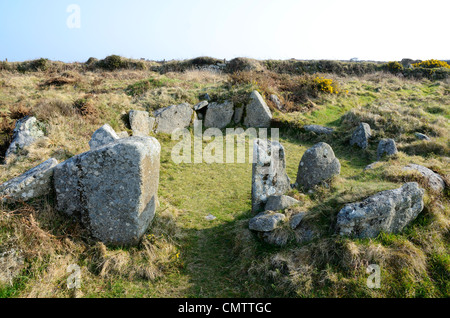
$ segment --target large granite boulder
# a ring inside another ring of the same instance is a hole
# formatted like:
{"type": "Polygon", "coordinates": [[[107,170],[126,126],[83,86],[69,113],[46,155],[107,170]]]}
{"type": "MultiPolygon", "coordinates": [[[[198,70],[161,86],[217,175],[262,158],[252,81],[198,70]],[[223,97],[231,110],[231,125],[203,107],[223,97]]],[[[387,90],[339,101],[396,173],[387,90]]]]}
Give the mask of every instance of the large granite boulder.
{"type": "Polygon", "coordinates": [[[331,179],[334,175],[339,175],[341,166],[339,161],[335,156],[333,149],[326,143],[320,142],[305,152],[300,162],[298,170],[296,183],[298,187],[303,187],[306,191],[325,181],[331,179]]]}
{"type": "Polygon", "coordinates": [[[44,125],[41,123],[34,117],[27,116],[17,121],[13,132],[12,141],[9,147],[6,152],[5,157],[6,162],[10,156],[17,153],[26,147],[31,145],[44,136],[44,125]]]}
{"type": "Polygon", "coordinates": [[[151,117],[150,117],[148,112],[144,111],[131,110],[129,113],[129,120],[131,128],[133,132],[133,136],[149,136],[150,133],[153,129],[155,121],[155,118],[151,117]]]}
{"type": "Polygon", "coordinates": [[[250,101],[245,110],[244,124],[246,127],[265,128],[269,128],[272,120],[272,115],[270,109],[262,97],[257,91],[253,91],[250,96],[250,101]]]}
{"type": "Polygon", "coordinates": [[[283,146],[278,142],[273,142],[269,140],[261,139],[255,139],[253,151],[252,180],[252,211],[256,213],[263,210],[268,198],[274,195],[282,195],[290,189],[290,180],[286,172],[285,152],[283,146]]]}
{"type": "Polygon", "coordinates": [[[102,147],[76,156],[58,165],[54,172],[54,183],[58,210],[70,216],[76,217],[91,231],[92,235],[107,244],[116,245],[130,245],[138,243],[148,227],[154,216],[157,203],[157,195],[159,180],[160,156],[161,146],[155,138],[134,136],[126,139],[121,139],[102,147]]]}
{"type": "Polygon", "coordinates": [[[419,187],[417,183],[408,183],[397,189],[384,191],[368,198],[361,202],[347,204],[339,213],[337,217],[337,232],[342,235],[360,238],[374,238],[382,232],[391,233],[398,233],[406,226],[415,219],[424,208],[423,198],[424,190],[419,187]]]}
{"type": "Polygon", "coordinates": [[[398,153],[398,152],[395,141],[392,139],[382,139],[379,143],[377,151],[377,160],[381,160],[384,156],[388,156],[386,157],[392,156],[398,153]]]}
{"type": "Polygon", "coordinates": [[[100,128],[96,131],[94,133],[91,138],[89,142],[90,149],[92,150],[108,144],[120,139],[120,137],[119,137],[111,126],[107,124],[106,124],[100,128]]]}
{"type": "Polygon", "coordinates": [[[441,193],[444,191],[445,187],[445,183],[443,179],[440,175],[429,169],[423,166],[415,164],[409,164],[403,168],[403,170],[408,171],[414,171],[420,173],[424,179],[430,190],[436,193],[441,193]]]}
{"type": "Polygon", "coordinates": [[[233,103],[229,101],[225,101],[225,102],[221,104],[217,103],[211,103],[208,107],[206,113],[205,120],[204,124],[206,128],[215,128],[222,129],[226,127],[232,120],[234,112],[234,107],[233,103]]]}
{"type": "Polygon", "coordinates": [[[369,124],[365,123],[361,123],[352,135],[350,142],[350,146],[356,145],[362,149],[366,149],[367,148],[369,144],[369,140],[372,134],[371,131],[369,124]]]}
{"type": "Polygon", "coordinates": [[[254,231],[261,232],[268,232],[272,231],[278,227],[280,222],[282,222],[286,218],[284,214],[272,212],[273,211],[266,211],[259,214],[250,220],[249,225],[249,229],[254,231]]]}
{"type": "Polygon", "coordinates": [[[0,185],[0,197],[5,201],[26,201],[31,199],[49,194],[52,192],[52,180],[54,168],[58,163],[57,159],[52,158],[26,172],[23,174],[0,185]]]}
{"type": "Polygon", "coordinates": [[[193,117],[193,113],[194,111],[189,103],[184,103],[179,105],[174,105],[160,109],[154,112],[154,115],[156,119],[156,127],[155,131],[158,133],[162,133],[171,134],[174,130],[179,128],[182,129],[187,128],[190,124],[193,117]]]}

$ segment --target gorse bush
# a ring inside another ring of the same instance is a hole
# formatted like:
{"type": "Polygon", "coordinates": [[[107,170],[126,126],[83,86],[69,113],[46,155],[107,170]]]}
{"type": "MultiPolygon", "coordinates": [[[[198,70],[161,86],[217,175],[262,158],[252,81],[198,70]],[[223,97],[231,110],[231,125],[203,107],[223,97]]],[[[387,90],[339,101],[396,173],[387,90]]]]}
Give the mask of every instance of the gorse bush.
{"type": "Polygon", "coordinates": [[[111,55],[102,60],[98,61],[94,58],[90,58],[86,63],[87,66],[91,68],[95,68],[97,67],[105,70],[112,71],[122,69],[136,69],[143,70],[147,68],[145,63],[142,61],[136,61],[128,59],[123,58],[117,55],[111,55]]]}
{"type": "Polygon", "coordinates": [[[117,70],[123,68],[124,68],[125,64],[121,57],[117,55],[111,55],[102,60],[97,63],[99,67],[110,71],[117,70]]]}
{"type": "Polygon", "coordinates": [[[428,60],[417,63],[412,64],[413,67],[432,68],[441,68],[441,67],[450,69],[450,65],[446,62],[434,59],[429,59],[431,60],[428,60]]]}
{"type": "Polygon", "coordinates": [[[46,71],[49,67],[50,63],[49,59],[41,58],[36,60],[19,63],[17,66],[18,71],[23,73],[29,71],[33,72],[42,71],[46,71]]]}
{"type": "Polygon", "coordinates": [[[314,78],[314,83],[319,91],[322,92],[333,94],[337,94],[341,92],[340,91],[338,84],[331,79],[323,78],[325,77],[321,77],[317,76],[319,77],[314,78]]]}
{"type": "Polygon", "coordinates": [[[392,61],[392,62],[387,63],[387,67],[390,72],[395,73],[399,72],[403,70],[403,65],[400,63],[396,61],[392,61]]]}

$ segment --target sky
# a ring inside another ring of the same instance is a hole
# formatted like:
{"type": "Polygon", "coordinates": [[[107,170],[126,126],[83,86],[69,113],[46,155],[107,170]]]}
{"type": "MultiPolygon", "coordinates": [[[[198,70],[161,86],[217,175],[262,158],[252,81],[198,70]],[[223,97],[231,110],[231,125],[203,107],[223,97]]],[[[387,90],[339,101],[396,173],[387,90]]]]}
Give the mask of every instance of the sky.
{"type": "Polygon", "coordinates": [[[84,62],[90,57],[103,58],[114,53],[128,58],[157,60],[186,59],[201,56],[231,59],[237,57],[247,57],[261,59],[322,59],[345,60],[351,59],[389,61],[405,58],[420,59],[450,59],[449,18],[450,0],[407,1],[399,0],[234,0],[82,0],[0,0],[0,60],[23,61],[42,57],[67,62],[84,62]]]}

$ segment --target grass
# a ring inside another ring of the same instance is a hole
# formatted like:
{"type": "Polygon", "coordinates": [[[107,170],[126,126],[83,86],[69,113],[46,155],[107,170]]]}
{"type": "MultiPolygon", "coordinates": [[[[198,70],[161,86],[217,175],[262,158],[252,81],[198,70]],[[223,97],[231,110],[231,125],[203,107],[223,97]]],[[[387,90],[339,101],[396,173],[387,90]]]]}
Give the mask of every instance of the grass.
{"type": "MultiPolygon", "coordinates": [[[[386,72],[362,75],[325,74],[340,84],[343,94],[322,94],[294,104],[287,112],[273,109],[275,122],[281,125],[281,141],[286,151],[288,175],[294,183],[301,157],[308,148],[321,140],[329,143],[342,164],[341,175],[327,187],[319,187],[311,195],[292,190],[290,194],[302,202],[299,209],[309,212],[304,222],[322,235],[309,242],[296,242],[295,232],[280,231],[277,235],[288,237],[285,247],[275,247],[263,242],[247,228],[251,216],[251,164],[173,164],[171,151],[176,142],[165,135],[156,135],[162,146],[159,196],[162,203],[154,222],[140,245],[132,248],[108,248],[94,241],[77,225],[56,212],[53,197],[41,198],[25,204],[3,205],[0,212],[0,252],[14,246],[21,250],[26,264],[13,284],[0,287],[0,297],[304,297],[449,297],[449,253],[450,203],[448,193],[440,196],[427,191],[424,213],[401,234],[382,234],[375,239],[355,240],[334,236],[334,224],[337,213],[346,203],[358,201],[382,190],[397,188],[404,182],[414,180],[426,185],[418,176],[401,173],[401,167],[412,162],[426,166],[438,172],[449,182],[449,81],[412,80],[396,77],[386,72]],[[376,160],[377,141],[383,137],[395,138],[401,151],[398,156],[378,164],[374,170],[364,171],[365,167],[376,160]],[[367,150],[351,148],[348,144],[352,131],[360,121],[369,122],[375,132],[367,150]],[[366,287],[366,268],[369,263],[380,264],[382,272],[382,290],[371,290],[366,287]],[[82,289],[75,293],[65,288],[69,264],[78,264],[82,270],[82,289]],[[328,137],[302,131],[304,124],[316,124],[334,128],[336,132],[328,137]],[[427,143],[413,138],[416,131],[428,134],[433,140],[427,143]],[[212,222],[205,219],[209,213],[217,217],[212,222]]],[[[231,99],[237,104],[245,104],[251,90],[282,92],[276,81],[235,83],[225,74],[200,70],[170,71],[172,66],[160,74],[150,68],[109,71],[73,68],[58,72],[50,62],[47,71],[23,72],[0,71],[0,110],[10,122],[15,122],[10,115],[24,107],[48,125],[46,140],[26,150],[26,156],[18,156],[7,166],[0,166],[0,183],[10,179],[53,156],[61,161],[88,150],[88,142],[93,132],[107,122],[117,131],[129,130],[123,116],[130,110],[151,110],[183,102],[197,103],[206,92],[216,101],[231,99]]],[[[284,84],[298,77],[284,74],[284,84]]],[[[291,67],[272,62],[271,69],[291,67]]]]}

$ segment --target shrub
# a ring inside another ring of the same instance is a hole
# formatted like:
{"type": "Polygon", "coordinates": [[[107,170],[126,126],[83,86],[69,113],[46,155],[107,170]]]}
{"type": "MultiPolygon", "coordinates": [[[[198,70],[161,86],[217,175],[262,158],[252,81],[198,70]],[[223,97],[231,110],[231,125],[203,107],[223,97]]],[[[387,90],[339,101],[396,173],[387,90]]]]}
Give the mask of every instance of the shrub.
{"type": "Polygon", "coordinates": [[[124,68],[125,64],[121,57],[117,55],[111,55],[102,60],[100,60],[97,64],[100,68],[111,71],[117,70],[123,68],[124,68]]]}
{"type": "Polygon", "coordinates": [[[10,70],[12,69],[11,65],[7,62],[5,61],[1,61],[0,64],[0,71],[3,70],[10,70]]]}
{"type": "Polygon", "coordinates": [[[37,71],[44,71],[48,69],[49,60],[48,59],[40,58],[40,59],[32,61],[31,60],[30,66],[32,70],[37,71]]]}
{"type": "Polygon", "coordinates": [[[49,60],[47,59],[41,58],[36,60],[24,62],[18,64],[17,69],[20,72],[25,72],[30,71],[34,72],[39,71],[45,71],[48,69],[49,65],[49,60]]]}
{"type": "Polygon", "coordinates": [[[392,62],[387,63],[387,69],[392,73],[397,73],[402,71],[403,69],[403,65],[400,63],[396,61],[392,61],[392,62]]]}
{"type": "Polygon", "coordinates": [[[32,115],[32,112],[30,108],[21,104],[17,106],[13,106],[9,108],[9,117],[12,119],[16,120],[24,118],[24,117],[32,115]]]}
{"type": "Polygon", "coordinates": [[[90,117],[94,118],[98,116],[98,112],[92,100],[90,95],[87,95],[82,98],[75,101],[73,105],[77,112],[81,115],[86,117],[90,117]]]}
{"type": "Polygon", "coordinates": [[[264,67],[262,66],[261,62],[253,59],[245,58],[243,58],[239,57],[241,58],[236,58],[230,61],[227,65],[227,71],[230,73],[245,71],[263,71],[264,67]]]}
{"type": "Polygon", "coordinates": [[[223,63],[223,60],[218,59],[210,57],[198,57],[191,60],[190,59],[190,63],[194,66],[201,66],[214,65],[218,64],[223,63]]]}
{"type": "Polygon", "coordinates": [[[320,92],[331,93],[331,94],[335,93],[336,94],[340,93],[340,88],[339,90],[338,84],[331,79],[327,79],[323,77],[319,77],[314,78],[314,82],[320,92]]]}
{"type": "Polygon", "coordinates": [[[412,64],[413,67],[432,68],[441,68],[441,67],[450,69],[450,65],[446,62],[434,59],[429,59],[431,60],[428,60],[417,63],[412,64]]]}

